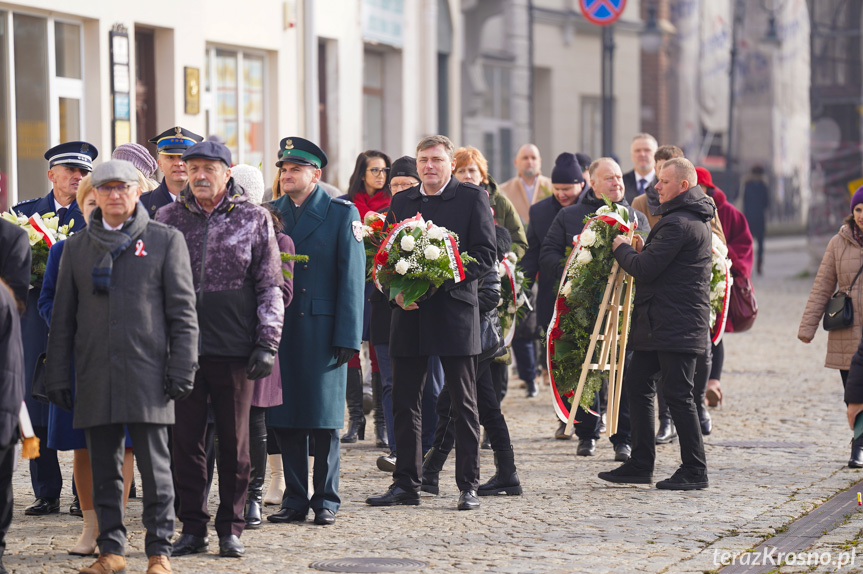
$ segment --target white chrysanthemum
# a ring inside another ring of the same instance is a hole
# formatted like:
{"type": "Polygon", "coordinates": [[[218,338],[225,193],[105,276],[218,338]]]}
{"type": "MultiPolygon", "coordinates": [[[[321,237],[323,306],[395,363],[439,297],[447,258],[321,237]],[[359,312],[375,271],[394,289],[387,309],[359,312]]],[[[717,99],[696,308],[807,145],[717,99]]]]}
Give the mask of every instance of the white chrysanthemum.
{"type": "Polygon", "coordinates": [[[572,289],[572,285],[571,281],[566,281],[561,291],[561,293],[563,296],[568,298],[570,296],[572,289]]]}
{"type": "Polygon", "coordinates": [[[716,234],[712,234],[712,245],[715,250],[718,251],[722,258],[728,258],[728,251],[727,247],[716,234]]]}
{"type": "Polygon", "coordinates": [[[596,243],[597,235],[593,230],[588,227],[588,228],[583,231],[580,236],[580,244],[586,247],[591,247],[596,243]]]}
{"type": "Polygon", "coordinates": [[[410,263],[404,259],[402,259],[397,262],[395,266],[395,270],[398,274],[403,275],[407,273],[410,267],[410,263]]]}
{"type": "Polygon", "coordinates": [[[507,275],[505,263],[501,262],[499,263],[498,264],[498,273],[500,277],[503,277],[507,275]]]}
{"type": "Polygon", "coordinates": [[[592,261],[593,257],[589,249],[585,249],[580,251],[576,258],[577,262],[582,265],[586,265],[592,261]]]}
{"type": "Polygon", "coordinates": [[[437,247],[433,245],[430,245],[424,249],[424,257],[430,261],[434,261],[438,259],[441,254],[441,250],[437,247]]]}
{"type": "Polygon", "coordinates": [[[516,313],[516,309],[514,305],[510,304],[507,309],[507,313],[512,314],[516,313]]]}
{"type": "Polygon", "coordinates": [[[514,266],[517,262],[517,257],[515,253],[513,252],[509,252],[506,255],[506,257],[514,266]]]}
{"type": "Polygon", "coordinates": [[[605,205],[603,205],[595,212],[599,215],[608,214],[612,212],[611,208],[605,205]]]}
{"type": "Polygon", "coordinates": [[[430,239],[435,240],[444,240],[444,232],[441,227],[433,225],[429,227],[427,234],[430,239]]]}
{"type": "Polygon", "coordinates": [[[726,288],[726,283],[723,279],[716,284],[714,288],[714,294],[716,298],[720,298],[724,296],[726,288]]]}
{"type": "Polygon", "coordinates": [[[401,249],[407,251],[413,251],[416,245],[416,239],[411,235],[405,235],[400,242],[401,249]]]}

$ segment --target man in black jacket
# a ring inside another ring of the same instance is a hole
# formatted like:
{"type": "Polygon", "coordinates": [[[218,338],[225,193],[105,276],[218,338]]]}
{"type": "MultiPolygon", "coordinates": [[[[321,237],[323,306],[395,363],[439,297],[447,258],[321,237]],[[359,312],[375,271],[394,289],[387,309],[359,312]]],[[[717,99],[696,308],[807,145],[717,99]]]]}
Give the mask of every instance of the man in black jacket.
{"type": "MultiPolygon", "coordinates": [[[[559,279],[563,272],[566,249],[572,245],[573,236],[582,233],[585,218],[594,215],[599,208],[605,205],[604,199],[628,208],[630,220],[637,220],[637,229],[641,232],[648,232],[650,227],[646,217],[641,213],[633,209],[624,198],[623,176],[619,166],[612,158],[599,158],[592,163],[589,170],[593,188],[585,191],[576,205],[562,209],[555,218],[543,242],[540,254],[540,263],[543,270],[552,277],[559,279]]],[[[591,456],[595,454],[596,444],[600,434],[598,417],[584,410],[579,410],[574,432],[579,439],[577,454],[581,456],[591,456]]],[[[617,433],[611,438],[615,451],[615,459],[622,462],[628,460],[630,448],[627,402],[624,396],[621,401],[620,422],[617,433]]],[[[563,429],[566,423],[561,423],[556,435],[566,437],[563,429]]]]}
{"type": "Polygon", "coordinates": [[[712,261],[712,233],[709,222],[715,215],[715,208],[696,182],[697,176],[693,165],[684,158],[675,158],[664,163],[656,188],[661,202],[657,212],[662,218],[651,231],[643,248],[638,240],[634,249],[622,235],[614,240],[614,254],[623,269],[636,279],[636,289],[630,339],[633,356],[625,373],[624,387],[629,397],[633,447],[631,459],[613,471],[599,473],[599,477],[610,482],[649,484],[652,480],[655,457],[654,418],[655,374],[659,372],[659,381],[679,435],[682,464],[672,477],[657,483],[657,488],[679,490],[703,489],[708,486],[705,455],[700,427],[693,396],[693,380],[697,356],[706,352],[708,343],[710,278],[712,261]]]}
{"type": "Polygon", "coordinates": [[[476,393],[477,356],[481,351],[477,281],[495,263],[496,253],[494,223],[486,191],[470,183],[461,183],[451,176],[454,165],[454,146],[447,137],[438,135],[425,138],[417,146],[417,166],[422,184],[393,196],[387,221],[393,223],[421,214],[426,221],[430,220],[456,234],[459,240],[459,249],[477,260],[465,266],[465,279],[457,283],[449,279],[427,300],[406,306],[400,293],[391,320],[390,353],[394,380],[393,401],[395,436],[398,454],[393,483],[385,494],[367,498],[366,502],[372,506],[418,505],[422,456],[420,431],[422,390],[425,384],[428,356],[437,355],[441,359],[456,421],[456,480],[460,493],[458,505],[459,510],[471,510],[480,507],[476,492],[479,482],[479,423],[476,393]]]}

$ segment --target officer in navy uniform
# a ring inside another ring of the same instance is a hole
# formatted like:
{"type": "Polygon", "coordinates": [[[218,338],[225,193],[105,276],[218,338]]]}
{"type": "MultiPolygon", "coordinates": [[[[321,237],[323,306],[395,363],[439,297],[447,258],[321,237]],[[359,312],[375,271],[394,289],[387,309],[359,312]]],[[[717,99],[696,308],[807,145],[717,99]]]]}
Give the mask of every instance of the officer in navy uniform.
{"type": "Polygon", "coordinates": [[[162,181],[159,187],[154,190],[142,194],[139,201],[144,205],[151,219],[155,217],[156,211],[163,206],[173,202],[188,182],[185,163],[182,159],[182,154],[190,147],[202,141],[203,137],[196,134],[179,126],[175,126],[148,140],[151,143],[155,144],[158,152],[157,161],[159,168],[163,175],[162,181]]]}
{"type": "Polygon", "coordinates": [[[284,523],[305,521],[309,509],[313,509],[315,525],[333,524],[340,504],[338,491],[340,463],[339,429],[344,425],[347,362],[360,347],[365,285],[365,253],[362,241],[362,226],[357,208],[349,201],[331,197],[317,184],[328,157],[316,144],[297,136],[281,140],[278,163],[282,196],[272,202],[284,219],[284,232],[293,239],[297,253],[309,256],[308,262],[294,266],[294,300],[285,312],[282,342],[279,351],[283,397],[282,405],[268,408],[267,425],[272,428],[281,452],[286,485],[280,511],[267,517],[270,522],[284,523]],[[307,493],[310,437],[314,439],[313,494],[307,493]]]}
{"type": "MultiPolygon", "coordinates": [[[[37,500],[24,510],[26,515],[44,515],[59,512],[59,500],[62,487],[62,477],[58,463],[56,450],[47,448],[48,405],[31,399],[32,375],[39,355],[45,351],[47,345],[48,327],[44,320],[39,316],[37,306],[41,285],[35,285],[28,291],[26,311],[22,319],[22,336],[24,343],[26,386],[25,399],[36,436],[41,440],[40,457],[30,461],[31,483],[37,500]]],[[[35,214],[55,213],[59,218],[59,226],[72,224],[71,231],[80,231],[86,223],[75,199],[79,183],[93,168],[92,162],[98,155],[97,148],[88,142],[75,141],[61,144],[48,150],[43,157],[50,163],[47,175],[53,186],[53,190],[43,197],[23,201],[13,207],[14,213],[29,217],[35,214]]]]}

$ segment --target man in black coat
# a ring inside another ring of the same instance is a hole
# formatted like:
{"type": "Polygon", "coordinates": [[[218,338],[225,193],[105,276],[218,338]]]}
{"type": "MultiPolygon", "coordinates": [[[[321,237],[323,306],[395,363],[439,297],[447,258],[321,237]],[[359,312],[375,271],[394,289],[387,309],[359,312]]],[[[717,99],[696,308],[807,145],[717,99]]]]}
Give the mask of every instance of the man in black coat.
{"type": "Polygon", "coordinates": [[[697,176],[693,164],[684,158],[675,158],[664,163],[656,187],[661,203],[656,213],[662,217],[651,231],[642,249],[640,240],[633,249],[622,235],[614,240],[614,254],[623,269],[635,278],[636,286],[630,340],[633,355],[625,374],[624,385],[629,397],[633,444],[631,459],[613,471],[599,473],[599,477],[612,483],[651,483],[655,458],[654,419],[655,375],[659,372],[659,381],[679,435],[682,464],[672,477],[657,483],[657,488],[679,490],[703,489],[708,486],[705,456],[700,426],[693,397],[694,377],[697,356],[706,352],[708,344],[710,279],[712,264],[712,232],[709,222],[715,215],[715,207],[697,184],[697,176]]]}
{"type": "Polygon", "coordinates": [[[8,285],[16,298],[22,306],[26,305],[30,282],[31,262],[32,255],[27,233],[20,227],[10,222],[0,218],[0,265],[0,276],[8,285]]]}
{"type": "MultiPolygon", "coordinates": [[[[528,248],[520,262],[526,278],[532,283],[537,281],[537,292],[535,313],[537,326],[545,331],[550,322],[556,297],[555,284],[559,278],[550,274],[540,267],[539,261],[542,242],[558,212],[563,208],[577,203],[585,188],[585,179],[577,158],[577,154],[564,152],[557,157],[551,176],[553,195],[538,202],[531,206],[529,212],[529,223],[527,231],[528,248]]],[[[535,385],[528,388],[528,397],[536,396],[538,392],[535,385]]],[[[544,357],[540,362],[545,365],[544,357]]]]}
{"type": "Polygon", "coordinates": [[[459,251],[466,252],[477,261],[464,266],[465,279],[457,283],[449,279],[427,300],[406,306],[400,293],[396,298],[391,321],[390,353],[394,380],[393,401],[395,436],[398,454],[392,484],[385,494],[368,498],[366,502],[372,506],[419,505],[421,457],[421,396],[425,381],[429,354],[439,356],[442,363],[456,421],[456,480],[460,493],[458,509],[471,510],[480,507],[476,492],[479,481],[479,423],[476,393],[477,355],[481,352],[477,281],[496,261],[496,242],[493,219],[487,193],[473,184],[461,183],[451,176],[455,164],[453,143],[441,135],[424,138],[417,147],[417,168],[423,184],[394,195],[386,221],[392,223],[412,217],[417,213],[456,234],[459,240],[459,251]]]}
{"type": "MultiPolygon", "coordinates": [[[[583,194],[578,204],[562,209],[555,218],[543,242],[540,254],[540,263],[543,270],[552,277],[559,279],[563,272],[566,249],[572,245],[573,236],[582,233],[585,218],[594,215],[599,208],[605,205],[604,197],[614,203],[627,207],[631,220],[637,220],[637,229],[642,232],[648,232],[650,227],[646,217],[641,213],[633,209],[624,198],[621,168],[612,158],[599,158],[592,163],[589,170],[593,188],[583,194]]],[[[575,427],[575,432],[579,439],[577,454],[581,456],[591,456],[595,454],[596,442],[599,438],[599,417],[583,410],[579,410],[575,427]]],[[[630,453],[627,402],[624,397],[621,401],[620,422],[617,433],[612,437],[616,461],[626,461],[630,453]]],[[[556,436],[560,437],[566,423],[561,423],[556,436]]]]}

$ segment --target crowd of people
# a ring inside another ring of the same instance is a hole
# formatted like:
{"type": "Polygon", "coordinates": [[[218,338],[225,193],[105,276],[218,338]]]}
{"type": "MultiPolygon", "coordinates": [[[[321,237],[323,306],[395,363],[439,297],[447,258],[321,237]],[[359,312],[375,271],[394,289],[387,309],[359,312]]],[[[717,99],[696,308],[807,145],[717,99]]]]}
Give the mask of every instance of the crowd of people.
{"type": "MultiPolygon", "coordinates": [[[[536,145],[523,144],[514,159],[517,176],[499,185],[477,147],[456,147],[443,135],[423,137],[414,153],[394,160],[378,149],[359,154],[345,195],[333,194],[320,178],[329,158],[315,143],[297,136],[282,138],[275,162],[279,175],[268,190],[258,167],[233,164],[229,148],[178,126],[154,137],[156,160],[143,146],[125,143],[95,167],[98,150],[87,142],[67,142],[45,152],[52,192],[12,207],[17,216],[53,214],[74,233],[51,248],[43,277],[31,276],[31,250],[26,231],[0,219],[0,297],[0,353],[6,360],[0,445],[0,548],[12,518],[11,479],[20,403],[24,401],[42,449],[29,468],[35,501],[24,510],[27,517],[58,513],[63,479],[56,451],[73,451],[73,513],[83,517],[82,533],[69,554],[98,557],[83,573],[120,572],[126,568],[124,510],[133,489],[133,463],[140,475],[149,574],[171,572],[170,558],[210,551],[208,495],[215,471],[218,475],[218,505],[214,520],[220,557],[240,557],[246,552],[240,538],[246,528],[305,521],[311,510],[316,525],[334,524],[339,508],[341,444],[365,440],[366,414],[374,410],[372,439],[383,451],[376,466],[394,477],[390,488],[365,500],[371,506],[419,505],[421,491],[437,494],[443,466],[454,446],[458,510],[478,510],[481,496],[523,493],[507,422],[502,410],[512,362],[531,399],[548,371],[543,347],[568,249],[588,218],[608,202],[625,208],[641,232],[632,243],[618,236],[613,256],[637,284],[619,425],[611,440],[620,467],[598,475],[610,482],[652,483],[656,445],[679,440],[682,466],[656,487],[688,491],[709,486],[702,437],[713,431],[708,406],[721,406],[722,344],[710,344],[708,317],[713,234],[727,245],[734,277],[749,278],[753,265],[753,242],[746,219],[713,183],[709,170],[694,167],[675,145],[659,146],[650,134],[636,134],[631,147],[633,170],[624,175],[616,158],[561,152],[547,177],[536,145]],[[406,305],[402,292],[392,298],[366,277],[365,226],[377,217],[392,225],[419,214],[454,233],[469,258],[462,281],[449,280],[424,298],[406,305]],[[513,253],[527,281],[529,301],[508,346],[500,324],[501,277],[497,264],[513,253]],[[480,485],[480,447],[493,449],[495,471],[480,485]],[[372,400],[365,404],[364,378],[370,382],[372,400]],[[659,432],[655,432],[655,396],[659,404],[659,432]],[[279,507],[264,517],[266,504],[279,507]]],[[[576,418],[577,456],[594,456],[605,422],[607,398],[602,390],[576,418]]],[[[572,438],[560,420],[554,438],[572,438]]],[[[846,243],[860,235],[849,223],[846,243]]],[[[855,453],[863,467],[862,444],[855,453]]]]}

